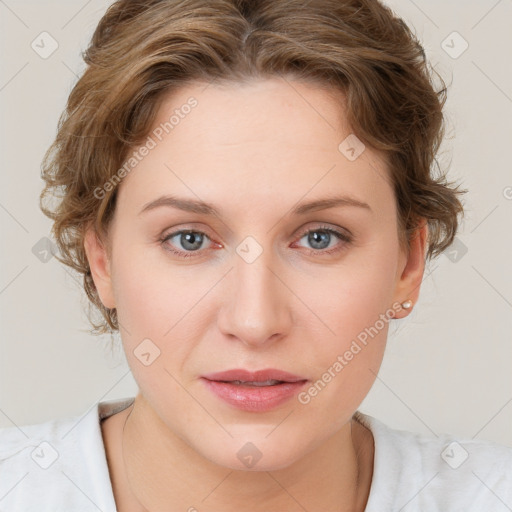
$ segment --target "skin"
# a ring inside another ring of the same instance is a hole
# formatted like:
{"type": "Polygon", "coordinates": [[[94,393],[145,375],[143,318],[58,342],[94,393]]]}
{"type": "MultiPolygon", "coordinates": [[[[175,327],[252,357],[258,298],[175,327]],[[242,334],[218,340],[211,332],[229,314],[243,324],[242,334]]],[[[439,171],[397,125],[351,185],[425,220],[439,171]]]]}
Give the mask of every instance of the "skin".
{"type": "MultiPolygon", "coordinates": [[[[173,93],[161,104],[154,127],[165,121],[193,95],[199,103],[121,182],[115,214],[106,239],[102,240],[89,228],[85,245],[96,287],[104,306],[117,309],[125,355],[140,390],[132,407],[105,420],[102,426],[116,502],[120,511],[163,510],[216,511],[321,511],[364,510],[373,472],[373,439],[371,433],[351,418],[375,381],[384,353],[389,323],[307,404],[294,398],[270,412],[243,412],[220,400],[205,387],[200,375],[235,368],[279,368],[315,382],[350,346],[354,339],[396,303],[410,299],[416,303],[424,270],[427,227],[418,228],[407,252],[399,246],[395,200],[384,157],[368,147],[355,161],[349,161],[337,148],[351,132],[343,111],[343,95],[313,85],[275,78],[228,85],[193,83],[173,93]],[[182,211],[166,206],[140,213],[145,205],[166,194],[210,202],[220,213],[220,217],[182,211]],[[290,213],[295,205],[335,195],[349,195],[368,204],[372,210],[345,205],[297,216],[290,213]],[[353,235],[350,244],[332,235],[321,247],[303,233],[323,225],[353,235]],[[199,251],[192,251],[178,235],[162,243],[163,236],[182,229],[193,229],[207,234],[199,251]],[[249,234],[264,250],[254,262],[248,264],[235,250],[249,234]],[[150,366],[143,365],[133,352],[148,337],[161,352],[150,366]],[[237,458],[238,451],[250,441],[263,455],[251,470],[237,458]],[[168,248],[195,254],[188,259],[175,255],[168,248]],[[324,252],[335,247],[341,250],[330,254],[324,252]]],[[[409,311],[401,309],[394,318],[403,318],[409,311]]]]}

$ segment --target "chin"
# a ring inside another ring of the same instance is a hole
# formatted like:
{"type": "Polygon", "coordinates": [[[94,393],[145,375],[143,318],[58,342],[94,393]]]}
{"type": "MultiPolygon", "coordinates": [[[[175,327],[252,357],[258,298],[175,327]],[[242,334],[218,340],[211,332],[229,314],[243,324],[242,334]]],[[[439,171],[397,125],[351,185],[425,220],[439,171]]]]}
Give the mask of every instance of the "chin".
{"type": "Polygon", "coordinates": [[[294,461],[296,457],[296,454],[290,454],[289,457],[281,457],[277,458],[274,456],[263,457],[251,466],[242,462],[236,457],[227,458],[224,456],[219,460],[212,461],[219,465],[236,471],[257,472],[261,472],[276,471],[288,468],[294,461]]]}
{"type": "MultiPolygon", "coordinates": [[[[255,441],[250,441],[250,436],[244,436],[244,441],[239,441],[233,439],[214,451],[209,449],[197,451],[212,462],[218,465],[237,471],[275,471],[287,468],[299,459],[301,455],[298,451],[296,444],[283,445],[282,440],[276,437],[275,441],[254,436],[255,441]]],[[[219,443],[215,446],[219,447],[219,443]]]]}

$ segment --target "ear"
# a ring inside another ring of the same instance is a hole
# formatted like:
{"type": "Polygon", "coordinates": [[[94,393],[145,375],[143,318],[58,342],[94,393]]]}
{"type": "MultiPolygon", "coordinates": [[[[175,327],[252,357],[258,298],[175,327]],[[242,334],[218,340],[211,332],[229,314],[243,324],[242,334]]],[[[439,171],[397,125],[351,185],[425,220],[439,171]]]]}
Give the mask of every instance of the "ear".
{"type": "Polygon", "coordinates": [[[111,275],[111,267],[107,249],[101,241],[93,228],[88,228],[84,238],[84,247],[88,261],[94,283],[101,301],[106,308],[111,309],[115,308],[115,303],[111,275]]]}
{"type": "MultiPolygon", "coordinates": [[[[403,254],[400,263],[401,273],[396,283],[394,298],[400,304],[408,300],[412,300],[412,308],[417,303],[425,267],[425,254],[428,235],[428,225],[426,219],[415,231],[410,241],[410,247],[409,254],[403,254]]],[[[407,309],[403,308],[396,314],[395,318],[404,318],[413,308],[407,309]]]]}

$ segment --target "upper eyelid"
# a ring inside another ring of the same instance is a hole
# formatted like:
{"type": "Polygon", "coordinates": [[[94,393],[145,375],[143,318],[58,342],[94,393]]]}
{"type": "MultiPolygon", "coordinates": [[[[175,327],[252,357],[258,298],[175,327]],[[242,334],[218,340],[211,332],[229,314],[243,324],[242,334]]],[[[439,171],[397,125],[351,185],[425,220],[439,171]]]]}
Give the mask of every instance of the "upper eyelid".
{"type": "MultiPolygon", "coordinates": [[[[330,230],[337,231],[346,232],[347,236],[352,236],[352,233],[347,228],[329,225],[329,223],[321,222],[320,225],[308,227],[298,230],[298,232],[303,234],[313,230],[330,230]]],[[[189,227],[184,227],[179,229],[169,228],[171,229],[168,233],[166,229],[161,237],[163,238],[172,235],[180,234],[184,232],[189,232],[205,234],[211,238],[208,233],[208,229],[189,227]]]]}
{"type": "MultiPolygon", "coordinates": [[[[299,230],[299,239],[312,231],[326,231],[331,232],[341,240],[339,241],[344,241],[342,236],[344,236],[352,240],[353,236],[351,232],[345,228],[329,226],[326,222],[322,225],[307,227],[299,230]]],[[[174,236],[189,232],[203,234],[212,242],[216,243],[213,237],[208,234],[207,230],[199,228],[186,227],[184,228],[174,230],[162,235],[161,240],[164,241],[168,240],[174,236]]]]}

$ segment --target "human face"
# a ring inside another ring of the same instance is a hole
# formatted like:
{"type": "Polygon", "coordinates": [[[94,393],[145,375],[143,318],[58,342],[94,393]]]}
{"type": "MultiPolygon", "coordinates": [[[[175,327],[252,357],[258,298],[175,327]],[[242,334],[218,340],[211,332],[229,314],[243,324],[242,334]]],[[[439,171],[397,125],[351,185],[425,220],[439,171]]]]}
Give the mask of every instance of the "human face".
{"type": "Polygon", "coordinates": [[[383,356],[390,318],[398,311],[392,305],[409,298],[402,273],[407,261],[399,246],[394,195],[382,157],[368,147],[353,162],[338,147],[351,132],[344,119],[341,97],[311,85],[277,79],[229,85],[193,83],[165,98],[151,132],[157,143],[122,181],[109,234],[110,251],[105,279],[95,279],[101,298],[116,308],[127,360],[143,397],[172,437],[177,436],[200,455],[227,468],[248,469],[237,455],[242,447],[264,454],[256,467],[260,470],[282,469],[308,454],[344,427],[371,388],[383,356]],[[271,368],[286,371],[307,381],[285,401],[267,407],[235,406],[215,394],[203,376],[232,369],[254,371],[271,368]],[[185,200],[208,202],[218,213],[183,211],[158,200],[171,195],[185,200]],[[348,197],[368,206],[349,204],[297,213],[296,206],[336,196],[348,197]],[[160,142],[155,135],[176,111],[187,112],[160,142]],[[194,108],[180,110],[192,96],[198,102],[194,108]],[[175,234],[182,230],[193,230],[195,239],[175,234]]]}

